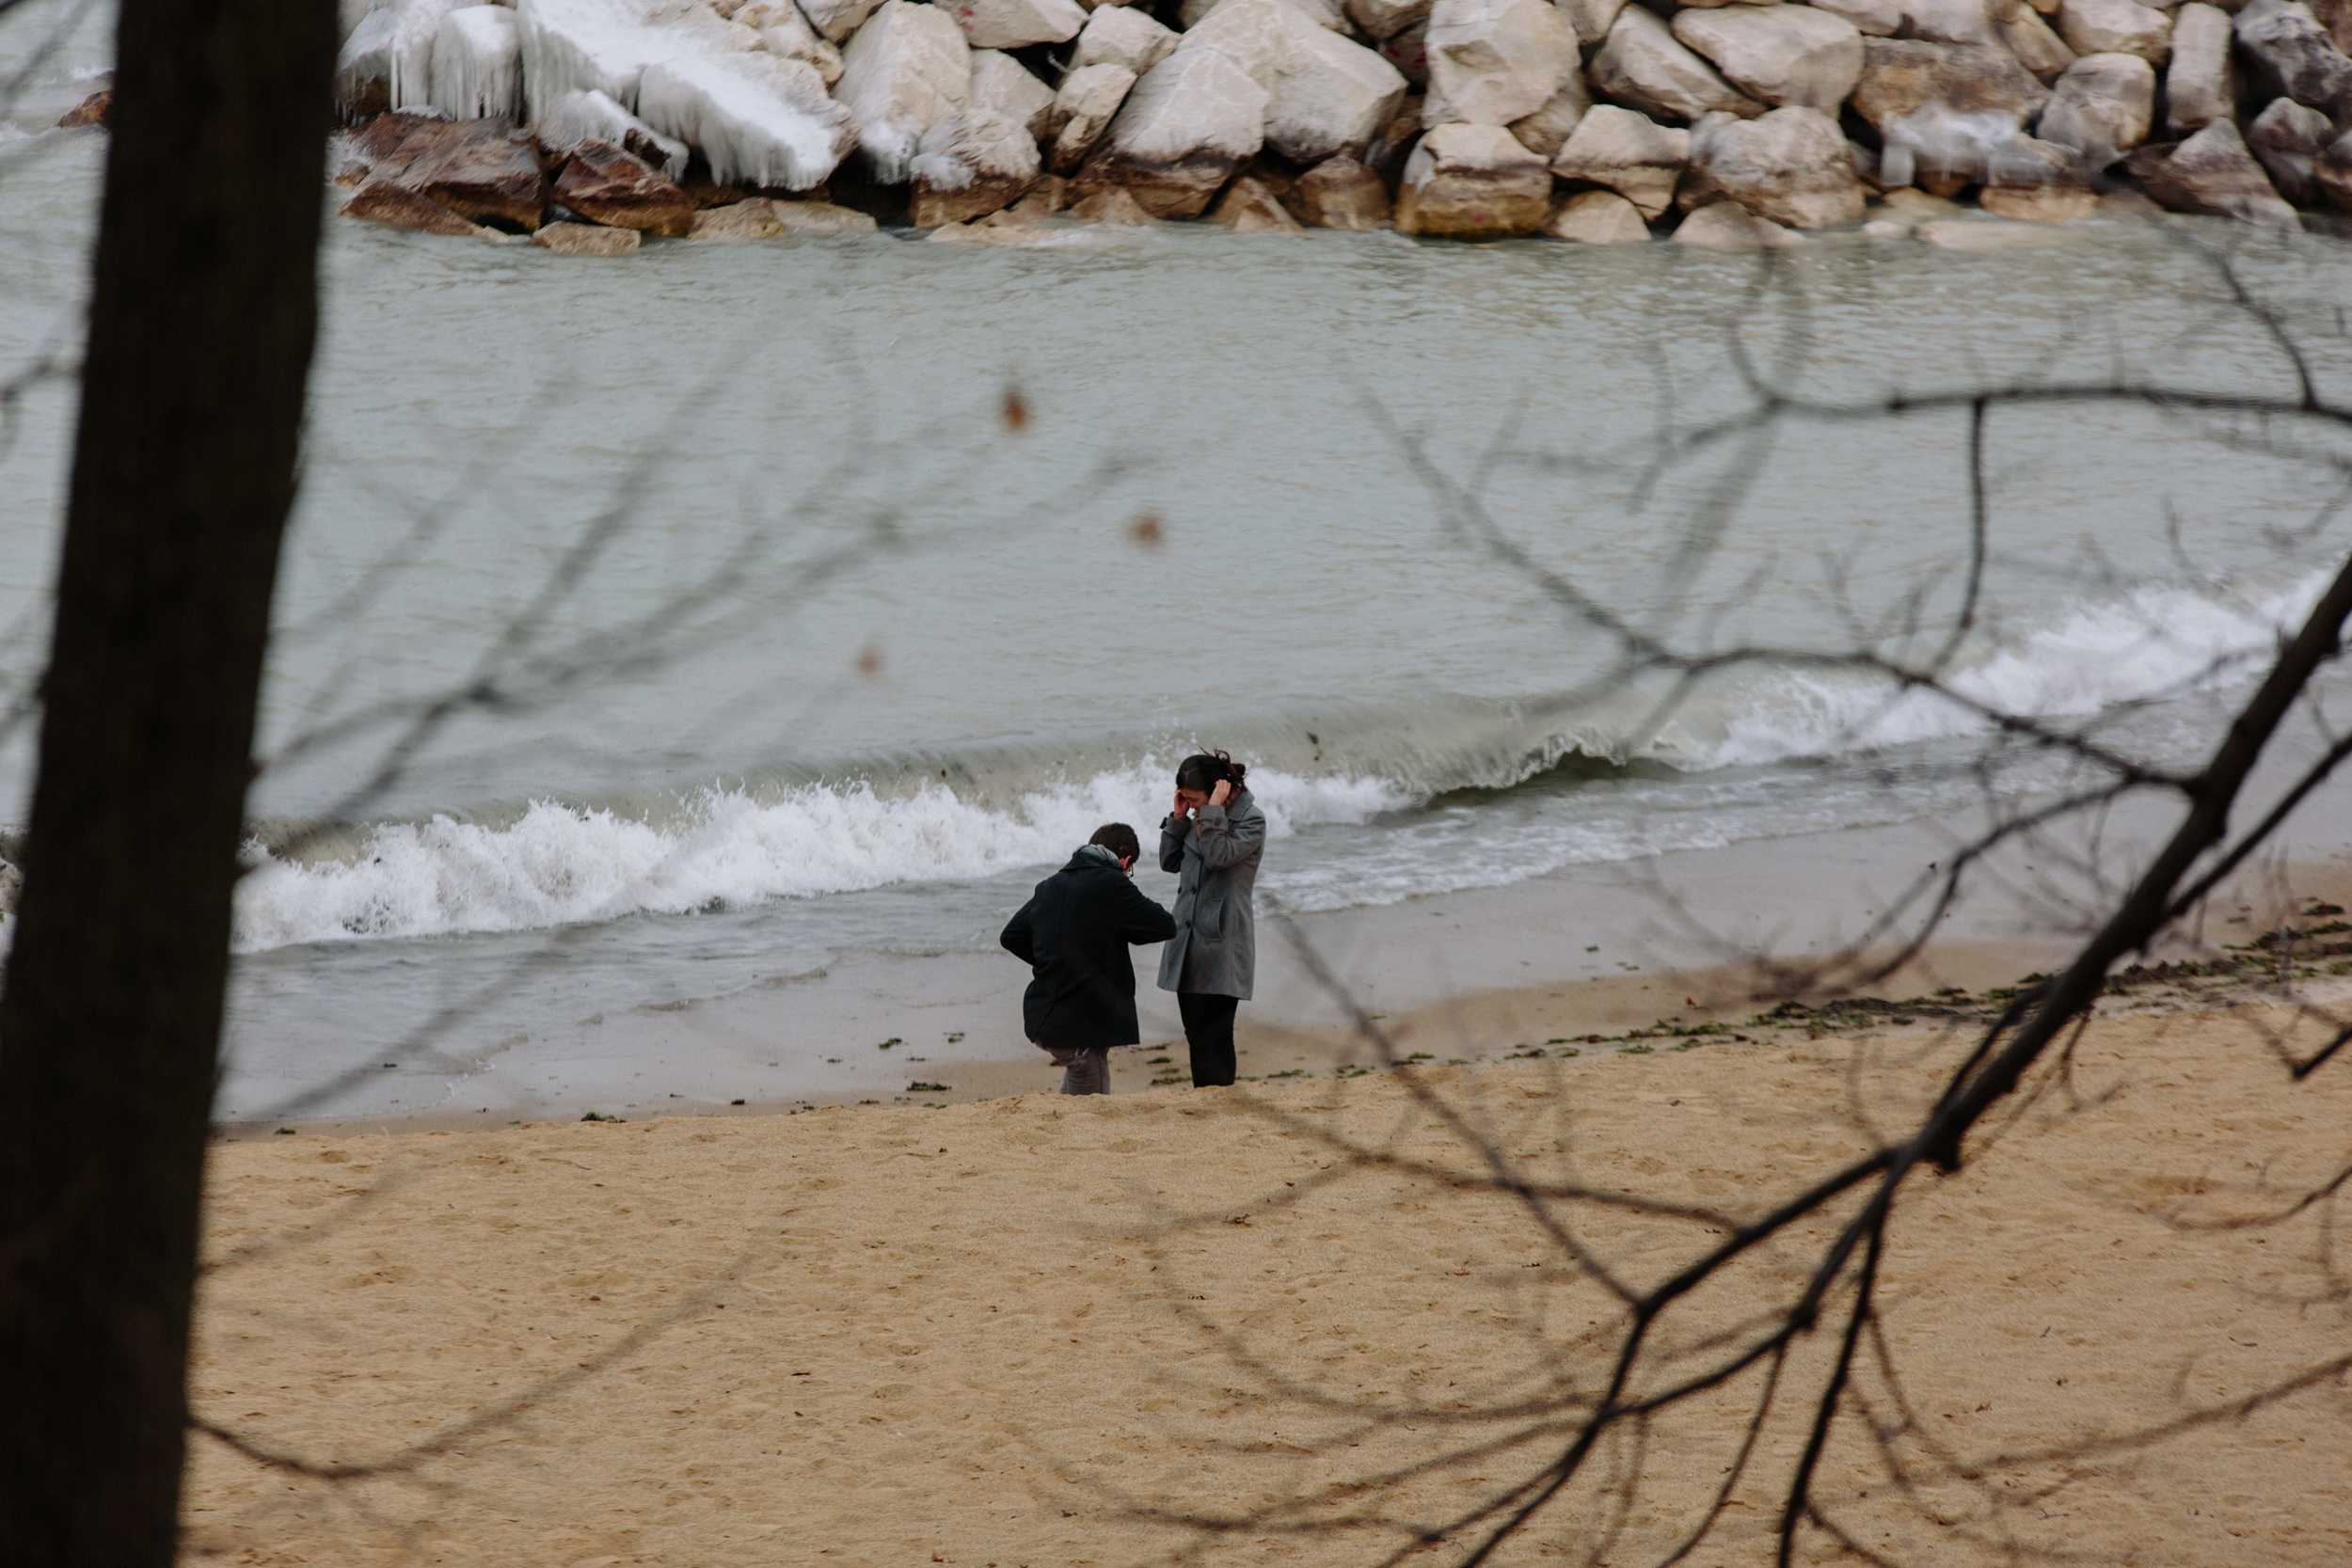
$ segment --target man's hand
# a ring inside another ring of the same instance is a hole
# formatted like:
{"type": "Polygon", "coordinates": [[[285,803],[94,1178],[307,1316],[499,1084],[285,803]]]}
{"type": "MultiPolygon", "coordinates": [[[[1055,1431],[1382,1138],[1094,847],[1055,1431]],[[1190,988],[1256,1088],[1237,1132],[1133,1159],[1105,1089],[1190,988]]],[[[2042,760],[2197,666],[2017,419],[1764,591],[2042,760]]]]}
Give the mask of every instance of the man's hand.
{"type": "Polygon", "coordinates": [[[1215,786],[1209,798],[1209,803],[1222,808],[1232,797],[1232,790],[1231,781],[1219,781],[1215,786]]]}

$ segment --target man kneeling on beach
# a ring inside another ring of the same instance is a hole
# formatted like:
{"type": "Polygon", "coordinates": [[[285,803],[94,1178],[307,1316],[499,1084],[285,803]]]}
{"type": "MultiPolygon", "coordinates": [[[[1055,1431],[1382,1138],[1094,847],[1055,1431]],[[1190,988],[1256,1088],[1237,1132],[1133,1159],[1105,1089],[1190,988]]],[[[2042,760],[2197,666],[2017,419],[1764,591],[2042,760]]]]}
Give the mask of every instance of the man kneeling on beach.
{"type": "Polygon", "coordinates": [[[1062,869],[1036,886],[1033,896],[1004,928],[1000,944],[1034,969],[1024,1006],[1025,1034],[1064,1068],[1063,1094],[1096,1094],[1109,1092],[1108,1049],[1140,1041],[1129,945],[1163,942],[1176,935],[1172,916],[1135,887],[1130,879],[1140,847],[1132,827],[1115,822],[1099,829],[1062,869]]]}

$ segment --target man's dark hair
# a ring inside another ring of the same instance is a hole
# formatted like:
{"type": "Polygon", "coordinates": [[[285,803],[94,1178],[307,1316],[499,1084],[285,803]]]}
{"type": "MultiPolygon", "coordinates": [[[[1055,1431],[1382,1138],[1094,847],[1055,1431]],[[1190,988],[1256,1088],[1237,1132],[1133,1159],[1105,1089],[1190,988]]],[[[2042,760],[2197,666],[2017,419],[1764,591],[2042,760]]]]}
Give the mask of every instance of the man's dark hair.
{"type": "Polygon", "coordinates": [[[1123,861],[1140,858],[1140,847],[1136,833],[1132,827],[1123,823],[1111,823],[1097,829],[1089,842],[1110,849],[1114,856],[1123,861]]]}

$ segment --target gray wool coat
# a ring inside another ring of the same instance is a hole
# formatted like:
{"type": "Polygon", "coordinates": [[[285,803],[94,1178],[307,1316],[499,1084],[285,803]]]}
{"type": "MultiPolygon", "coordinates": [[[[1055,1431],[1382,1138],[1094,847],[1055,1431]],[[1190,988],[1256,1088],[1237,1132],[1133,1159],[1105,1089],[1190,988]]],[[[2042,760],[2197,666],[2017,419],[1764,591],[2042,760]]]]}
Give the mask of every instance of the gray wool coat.
{"type": "Polygon", "coordinates": [[[1163,870],[1181,876],[1173,913],[1177,933],[1163,948],[1157,984],[1162,990],[1250,998],[1254,977],[1254,915],[1251,898],[1263,850],[1265,820],[1246,789],[1222,807],[1204,803],[1188,818],[1167,817],[1161,825],[1160,862],[1163,870]]]}

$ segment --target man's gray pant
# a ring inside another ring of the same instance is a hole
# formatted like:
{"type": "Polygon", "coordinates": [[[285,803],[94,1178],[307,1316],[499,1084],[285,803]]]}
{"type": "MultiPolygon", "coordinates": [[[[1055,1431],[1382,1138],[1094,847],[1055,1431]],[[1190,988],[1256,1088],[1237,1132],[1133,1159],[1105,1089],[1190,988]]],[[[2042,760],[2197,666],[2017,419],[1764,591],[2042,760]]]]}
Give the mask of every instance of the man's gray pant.
{"type": "Polygon", "coordinates": [[[1060,1048],[1049,1046],[1045,1048],[1056,1064],[1064,1067],[1065,1072],[1060,1091],[1064,1095],[1105,1094],[1111,1092],[1106,1048],[1060,1048]]]}

